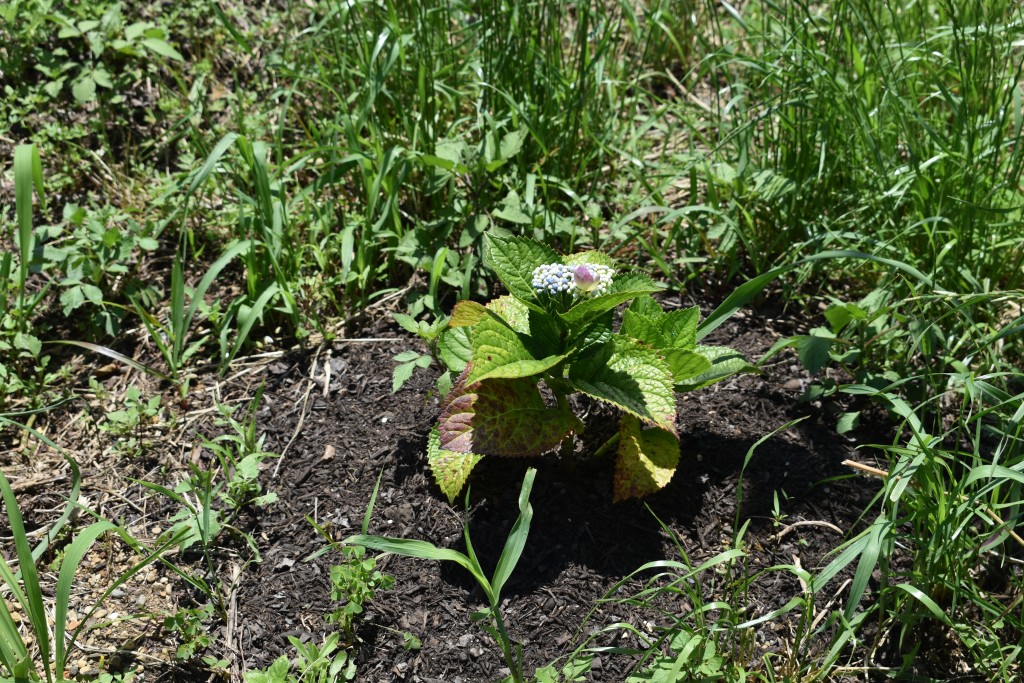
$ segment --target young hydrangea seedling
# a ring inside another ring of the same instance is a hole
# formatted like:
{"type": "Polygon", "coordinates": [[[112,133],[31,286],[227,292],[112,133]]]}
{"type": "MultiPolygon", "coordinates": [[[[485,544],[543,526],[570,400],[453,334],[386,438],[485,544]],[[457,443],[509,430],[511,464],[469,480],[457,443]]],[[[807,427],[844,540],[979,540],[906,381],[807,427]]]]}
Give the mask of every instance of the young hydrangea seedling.
{"type": "Polygon", "coordinates": [[[583,427],[572,411],[566,397],[576,391],[621,409],[614,487],[615,501],[644,496],[665,487],[674,474],[680,454],[675,392],[694,390],[751,368],[741,355],[727,348],[698,345],[698,308],[667,312],[649,295],[661,289],[644,274],[616,272],[610,258],[596,251],[563,256],[533,240],[485,235],[484,258],[510,293],[484,305],[470,301],[459,301],[437,341],[438,356],[449,370],[438,382],[445,394],[439,419],[428,440],[428,461],[437,482],[450,501],[461,491],[473,467],[485,456],[534,457],[554,448],[583,427]],[[614,309],[629,302],[618,331],[613,328],[614,309]],[[539,390],[542,380],[555,397],[556,405],[548,406],[539,390]]]}

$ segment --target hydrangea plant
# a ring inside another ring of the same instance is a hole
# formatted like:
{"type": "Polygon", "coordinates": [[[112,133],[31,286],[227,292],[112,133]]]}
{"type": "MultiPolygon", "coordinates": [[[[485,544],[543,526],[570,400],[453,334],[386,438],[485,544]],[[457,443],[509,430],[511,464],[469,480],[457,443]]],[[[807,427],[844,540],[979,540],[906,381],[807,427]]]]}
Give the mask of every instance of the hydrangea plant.
{"type": "Polygon", "coordinates": [[[428,461],[438,485],[451,501],[463,487],[472,469],[483,457],[532,457],[554,449],[583,428],[581,420],[574,414],[566,397],[578,392],[620,409],[614,482],[615,501],[648,495],[668,485],[681,459],[675,393],[698,389],[750,368],[742,356],[729,348],[698,345],[698,307],[666,312],[651,295],[661,288],[645,275],[616,269],[610,257],[592,250],[563,257],[538,242],[522,238],[485,235],[484,258],[509,293],[485,304],[460,300],[437,340],[438,356],[449,370],[439,381],[444,396],[438,422],[428,438],[428,461]],[[616,308],[628,303],[617,330],[614,325],[616,308]],[[551,392],[547,401],[540,388],[542,382],[551,392]]]}

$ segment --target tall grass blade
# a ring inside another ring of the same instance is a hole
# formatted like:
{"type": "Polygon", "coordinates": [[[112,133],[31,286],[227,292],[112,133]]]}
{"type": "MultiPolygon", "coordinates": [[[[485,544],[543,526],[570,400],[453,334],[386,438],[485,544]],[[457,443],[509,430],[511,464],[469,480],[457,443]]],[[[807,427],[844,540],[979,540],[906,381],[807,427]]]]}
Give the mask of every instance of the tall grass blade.
{"type": "Polygon", "coordinates": [[[529,500],[536,473],[536,468],[529,468],[524,478],[519,498],[519,515],[508,537],[493,574],[491,586],[496,600],[500,598],[502,587],[514,570],[520,559],[528,537],[533,514],[533,510],[529,500]]]}

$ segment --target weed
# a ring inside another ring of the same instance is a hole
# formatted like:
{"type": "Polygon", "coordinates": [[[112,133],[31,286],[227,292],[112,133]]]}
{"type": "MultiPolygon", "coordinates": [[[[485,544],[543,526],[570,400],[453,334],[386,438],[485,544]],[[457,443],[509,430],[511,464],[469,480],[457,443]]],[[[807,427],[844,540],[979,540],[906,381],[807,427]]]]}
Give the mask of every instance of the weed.
{"type": "Polygon", "coordinates": [[[355,625],[364,608],[365,603],[374,599],[377,590],[388,590],[393,584],[394,578],[375,569],[376,558],[365,558],[365,548],[358,546],[342,546],[341,551],[344,561],[342,565],[332,565],[330,569],[331,587],[331,600],[344,602],[344,606],[327,614],[327,621],[338,626],[342,634],[344,644],[349,647],[355,642],[355,625]]]}
{"type": "Polygon", "coordinates": [[[339,634],[335,632],[328,635],[319,647],[313,643],[304,644],[297,638],[289,635],[289,641],[295,649],[297,657],[292,661],[284,654],[265,670],[245,672],[244,677],[246,683],[330,683],[352,681],[356,680],[356,666],[350,652],[339,646],[339,634]]]}
{"type": "Polygon", "coordinates": [[[205,650],[211,643],[211,637],[206,623],[212,618],[214,609],[213,604],[207,604],[200,607],[189,609],[179,609],[172,615],[165,618],[163,624],[164,629],[177,634],[179,645],[176,651],[176,657],[181,660],[191,660],[197,652],[205,650]]]}
{"type": "Polygon", "coordinates": [[[397,539],[367,535],[365,531],[370,518],[377,491],[376,487],[363,524],[363,533],[345,539],[344,544],[365,547],[409,557],[454,562],[470,572],[488,598],[489,608],[472,614],[472,619],[480,624],[485,631],[494,638],[511,673],[508,680],[518,683],[524,681],[521,646],[512,641],[507,631],[501,611],[501,591],[517,565],[526,543],[532,519],[532,507],[529,502],[529,497],[537,470],[531,468],[526,472],[519,498],[519,515],[509,534],[490,581],[486,576],[473,549],[469,533],[468,524],[464,526],[464,537],[467,549],[467,555],[448,549],[439,548],[428,542],[410,539],[397,539]]]}

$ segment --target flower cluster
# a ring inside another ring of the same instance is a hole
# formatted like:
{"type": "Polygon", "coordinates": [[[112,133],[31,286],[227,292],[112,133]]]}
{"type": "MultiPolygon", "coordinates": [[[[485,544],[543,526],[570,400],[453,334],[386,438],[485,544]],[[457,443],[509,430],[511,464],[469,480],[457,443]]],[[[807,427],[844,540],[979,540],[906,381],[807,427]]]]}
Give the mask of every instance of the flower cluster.
{"type": "Polygon", "coordinates": [[[573,266],[561,264],[545,264],[536,268],[533,272],[533,279],[532,284],[534,289],[554,294],[565,292],[571,292],[578,295],[594,296],[606,293],[614,274],[614,269],[604,265],[582,264],[573,266]]]}

